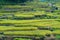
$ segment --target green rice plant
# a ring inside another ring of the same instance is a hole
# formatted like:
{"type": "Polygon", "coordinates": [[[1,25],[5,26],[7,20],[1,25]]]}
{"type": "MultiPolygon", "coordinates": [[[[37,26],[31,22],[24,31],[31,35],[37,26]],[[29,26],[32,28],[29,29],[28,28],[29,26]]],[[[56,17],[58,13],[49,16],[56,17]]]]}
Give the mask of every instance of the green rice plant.
{"type": "Polygon", "coordinates": [[[57,35],[60,35],[60,30],[54,30],[53,33],[57,35]]]}
{"type": "Polygon", "coordinates": [[[37,30],[37,27],[20,27],[8,26],[0,26],[0,31],[23,31],[21,30],[25,31],[26,29],[26,31],[33,30],[37,30]]]}
{"type": "Polygon", "coordinates": [[[35,31],[7,31],[3,33],[6,35],[15,35],[26,36],[39,36],[48,34],[52,34],[52,32],[47,30],[37,30],[35,31]]]}

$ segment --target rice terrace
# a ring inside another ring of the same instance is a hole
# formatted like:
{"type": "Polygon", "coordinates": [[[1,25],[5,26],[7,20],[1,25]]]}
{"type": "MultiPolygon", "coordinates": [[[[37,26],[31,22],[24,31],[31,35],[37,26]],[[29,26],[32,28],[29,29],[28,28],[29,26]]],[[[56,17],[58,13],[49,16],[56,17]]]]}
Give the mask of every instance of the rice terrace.
{"type": "Polygon", "coordinates": [[[0,40],[60,40],[60,0],[0,0],[0,40]]]}

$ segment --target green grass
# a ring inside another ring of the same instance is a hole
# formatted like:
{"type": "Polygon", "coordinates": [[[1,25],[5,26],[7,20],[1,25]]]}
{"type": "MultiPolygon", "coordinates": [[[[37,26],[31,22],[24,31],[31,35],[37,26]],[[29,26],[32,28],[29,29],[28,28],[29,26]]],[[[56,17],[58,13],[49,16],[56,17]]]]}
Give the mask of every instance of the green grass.
{"type": "Polygon", "coordinates": [[[13,40],[30,40],[32,39],[21,38],[16,38],[13,40]]]}

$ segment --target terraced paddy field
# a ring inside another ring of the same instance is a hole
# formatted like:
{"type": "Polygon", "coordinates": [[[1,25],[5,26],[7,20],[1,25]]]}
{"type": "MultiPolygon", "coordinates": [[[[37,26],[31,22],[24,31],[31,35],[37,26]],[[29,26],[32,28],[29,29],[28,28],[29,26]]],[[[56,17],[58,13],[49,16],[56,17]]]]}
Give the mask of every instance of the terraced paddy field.
{"type": "Polygon", "coordinates": [[[18,5],[5,5],[1,8],[0,13],[0,40],[60,40],[60,7],[59,3],[54,4],[57,5],[52,7],[48,6],[48,3],[42,3],[36,6],[36,4],[34,5],[28,5],[24,6],[18,5]]]}

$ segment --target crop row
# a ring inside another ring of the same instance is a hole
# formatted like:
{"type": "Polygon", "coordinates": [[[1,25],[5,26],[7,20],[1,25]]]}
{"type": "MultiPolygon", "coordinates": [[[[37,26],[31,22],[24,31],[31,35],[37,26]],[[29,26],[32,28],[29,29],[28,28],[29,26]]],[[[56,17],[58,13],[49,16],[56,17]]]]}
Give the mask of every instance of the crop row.
{"type": "Polygon", "coordinates": [[[52,20],[54,19],[50,20],[44,20],[46,19],[42,20],[17,20],[19,21],[15,20],[4,20],[0,21],[0,25],[1,24],[0,26],[10,26],[21,27],[49,27],[56,28],[60,28],[60,24],[59,20],[52,20]]]}

